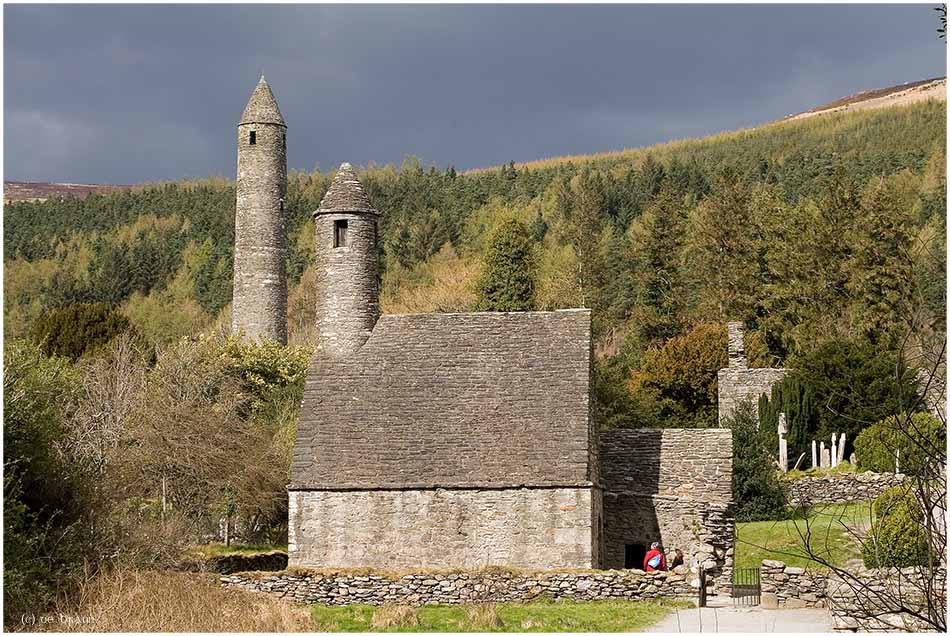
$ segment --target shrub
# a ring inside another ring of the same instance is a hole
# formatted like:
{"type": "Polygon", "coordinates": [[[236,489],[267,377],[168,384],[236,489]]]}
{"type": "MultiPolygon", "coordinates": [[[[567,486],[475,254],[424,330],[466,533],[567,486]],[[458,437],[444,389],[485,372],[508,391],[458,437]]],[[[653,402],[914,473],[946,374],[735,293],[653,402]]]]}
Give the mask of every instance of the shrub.
{"type": "Polygon", "coordinates": [[[853,447],[854,441],[862,430],[885,417],[902,412],[907,406],[918,403],[918,390],[914,376],[903,365],[897,356],[863,341],[838,339],[829,341],[812,351],[794,358],[788,363],[791,370],[784,380],[773,387],[770,400],[763,400],[760,406],[762,428],[775,430],[779,412],[784,410],[788,417],[790,453],[810,452],[810,442],[814,439],[830,440],[832,433],[847,433],[847,455],[853,447]]]}
{"type": "Polygon", "coordinates": [[[76,360],[86,353],[105,345],[117,335],[129,328],[129,320],[106,304],[96,303],[69,305],[43,315],[34,323],[31,336],[40,345],[47,356],[61,356],[76,360]]]}
{"type": "Polygon", "coordinates": [[[62,358],[47,359],[35,344],[25,341],[8,341],[5,346],[3,383],[4,395],[4,537],[3,546],[4,568],[4,622],[8,627],[18,623],[20,613],[42,611],[53,599],[56,590],[81,562],[81,549],[73,526],[83,514],[75,468],[58,451],[57,446],[65,431],[64,421],[72,408],[77,380],[72,367],[62,358]]]}
{"type": "Polygon", "coordinates": [[[894,416],[878,422],[860,433],[855,441],[855,450],[860,468],[880,472],[895,471],[896,452],[900,450],[900,464],[901,472],[913,475],[923,472],[928,461],[940,461],[944,458],[947,432],[945,423],[927,413],[915,413],[908,418],[906,415],[894,416]]]}
{"type": "Polygon", "coordinates": [[[887,490],[875,500],[873,507],[876,517],[862,546],[862,555],[865,566],[874,568],[879,567],[907,567],[926,564],[929,557],[929,545],[924,527],[920,524],[921,516],[919,506],[910,489],[902,487],[887,490]]]}
{"type": "Polygon", "coordinates": [[[631,381],[631,390],[635,398],[642,403],[655,402],[658,416],[668,426],[711,426],[716,420],[718,371],[728,364],[727,354],[726,331],[721,324],[701,323],[684,335],[672,338],[660,349],[649,351],[639,372],[635,373],[631,381]]]}
{"type": "Polygon", "coordinates": [[[740,521],[753,521],[773,519],[782,519],[788,517],[787,496],[784,482],[780,479],[756,420],[754,408],[748,401],[739,404],[733,416],[725,420],[724,425],[732,429],[733,457],[733,493],[736,503],[736,519],[740,521]]]}
{"type": "Polygon", "coordinates": [[[209,348],[209,354],[222,356],[226,366],[251,395],[251,411],[256,414],[271,410],[282,401],[288,391],[296,396],[302,391],[311,352],[309,348],[300,346],[284,346],[276,342],[265,340],[250,342],[245,342],[234,336],[230,336],[221,341],[214,340],[205,342],[209,348]]]}

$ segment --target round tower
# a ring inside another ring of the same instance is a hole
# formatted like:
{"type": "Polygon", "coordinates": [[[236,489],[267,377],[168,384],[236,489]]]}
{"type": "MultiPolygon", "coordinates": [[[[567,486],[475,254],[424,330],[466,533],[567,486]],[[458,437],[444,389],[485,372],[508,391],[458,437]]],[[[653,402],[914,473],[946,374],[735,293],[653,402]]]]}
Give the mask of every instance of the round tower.
{"type": "Polygon", "coordinates": [[[343,163],[334,178],[318,209],[314,212],[315,238],[317,348],[319,352],[330,357],[344,357],[357,351],[369,337],[379,316],[378,212],[372,205],[349,163],[343,163]]]}
{"type": "Polygon", "coordinates": [[[249,100],[238,125],[238,151],[236,197],[233,301],[232,306],[232,332],[243,332],[246,338],[254,340],[265,338],[287,344],[287,303],[285,214],[284,210],[287,184],[286,149],[286,127],[275,98],[266,80],[262,76],[249,100]]]}

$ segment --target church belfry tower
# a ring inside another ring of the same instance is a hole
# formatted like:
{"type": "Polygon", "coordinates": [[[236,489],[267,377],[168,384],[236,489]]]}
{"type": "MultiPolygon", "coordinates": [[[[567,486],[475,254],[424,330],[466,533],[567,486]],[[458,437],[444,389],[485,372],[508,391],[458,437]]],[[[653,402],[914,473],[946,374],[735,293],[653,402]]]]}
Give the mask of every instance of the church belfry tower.
{"type": "Polygon", "coordinates": [[[349,163],[343,163],[334,178],[318,209],[313,213],[315,226],[316,312],[318,339],[318,353],[330,357],[344,357],[356,352],[369,337],[379,317],[378,212],[372,205],[349,163]]]}
{"type": "Polygon", "coordinates": [[[246,338],[254,340],[264,338],[287,344],[287,307],[285,202],[287,186],[286,127],[275,98],[262,75],[246,106],[238,126],[238,158],[237,167],[232,332],[243,332],[246,338]]]}

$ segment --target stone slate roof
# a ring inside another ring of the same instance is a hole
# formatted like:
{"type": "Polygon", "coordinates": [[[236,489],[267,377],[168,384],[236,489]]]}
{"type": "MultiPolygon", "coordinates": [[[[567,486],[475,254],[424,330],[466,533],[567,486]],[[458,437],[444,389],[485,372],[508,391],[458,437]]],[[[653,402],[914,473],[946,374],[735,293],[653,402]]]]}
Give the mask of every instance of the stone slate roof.
{"type": "Polygon", "coordinates": [[[290,489],[377,489],[382,488],[584,486],[596,477],[596,445],[590,414],[591,319],[589,309],[546,312],[382,315],[370,338],[353,358],[334,361],[315,355],[309,368],[295,448],[290,489]]]}
{"type": "Polygon", "coordinates": [[[268,84],[262,75],[244,110],[239,124],[259,123],[276,124],[286,126],[276,100],[268,84]]]}
{"type": "Polygon", "coordinates": [[[318,208],[313,214],[349,212],[367,212],[375,214],[379,214],[370,201],[361,183],[349,163],[343,163],[334,177],[318,208]]]}

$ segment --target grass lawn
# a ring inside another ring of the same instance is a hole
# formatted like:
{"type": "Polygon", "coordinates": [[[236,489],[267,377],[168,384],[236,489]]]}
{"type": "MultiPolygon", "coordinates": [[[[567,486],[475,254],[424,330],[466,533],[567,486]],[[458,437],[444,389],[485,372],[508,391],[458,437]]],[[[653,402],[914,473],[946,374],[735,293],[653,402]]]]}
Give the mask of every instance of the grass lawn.
{"type": "Polygon", "coordinates": [[[473,605],[433,605],[420,607],[351,605],[347,606],[312,606],[311,613],[315,630],[354,632],[378,631],[421,632],[624,632],[639,631],[654,624],[676,608],[684,608],[692,606],[686,602],[620,601],[597,601],[578,603],[566,600],[540,600],[527,603],[508,603],[473,605]]]}
{"type": "Polygon", "coordinates": [[[854,535],[857,530],[862,535],[870,523],[871,515],[870,501],[850,504],[814,506],[809,510],[808,520],[802,519],[737,523],[737,537],[735,567],[742,568],[759,567],[764,559],[780,560],[791,566],[803,567],[817,565],[805,555],[803,535],[810,533],[810,544],[814,551],[835,565],[843,565],[848,560],[860,557],[858,541],[854,535]]]}
{"type": "Polygon", "coordinates": [[[287,544],[249,544],[249,545],[233,543],[229,548],[220,543],[214,543],[212,544],[190,546],[185,552],[188,556],[208,558],[232,555],[237,554],[246,554],[244,555],[263,553],[278,550],[287,552],[287,544]]]}

